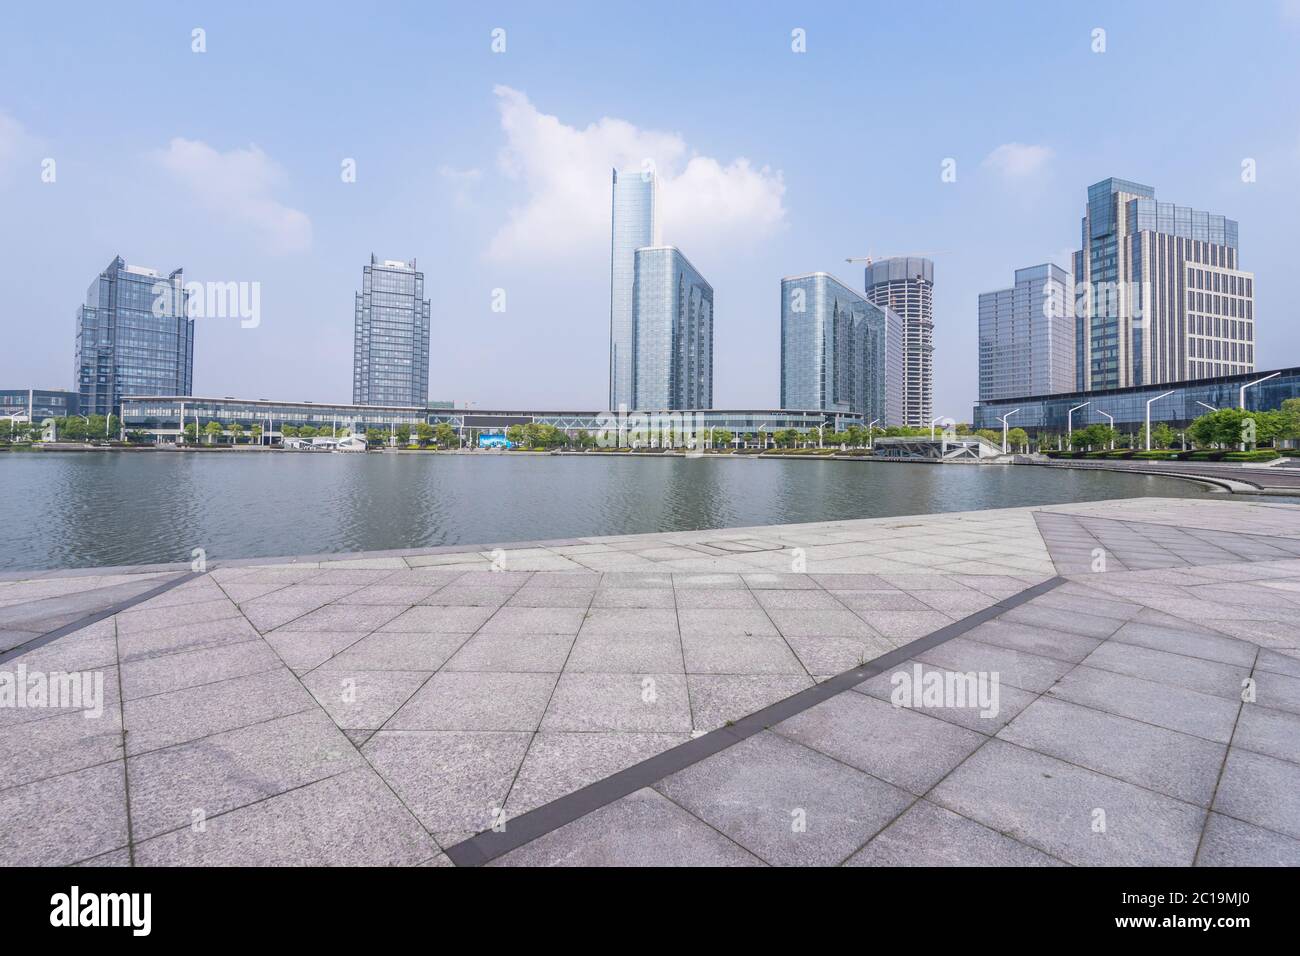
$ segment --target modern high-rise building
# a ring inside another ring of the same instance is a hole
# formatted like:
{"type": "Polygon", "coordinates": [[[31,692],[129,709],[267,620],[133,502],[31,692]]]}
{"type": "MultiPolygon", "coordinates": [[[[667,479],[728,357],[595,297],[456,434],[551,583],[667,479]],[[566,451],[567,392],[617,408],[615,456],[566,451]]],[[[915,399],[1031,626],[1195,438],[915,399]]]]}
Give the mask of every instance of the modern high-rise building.
{"type": "Polygon", "coordinates": [[[781,408],[819,410],[861,415],[865,423],[877,419],[883,427],[903,424],[904,406],[904,322],[894,311],[875,305],[829,273],[817,272],[781,280],[781,408]]]}
{"type": "Polygon", "coordinates": [[[1026,395],[1042,395],[1073,391],[1075,378],[1075,333],[1073,281],[1069,273],[1054,264],[1047,263],[1015,270],[1014,287],[979,295],[979,400],[987,401],[1026,395]]]}
{"type": "Polygon", "coordinates": [[[633,387],[629,408],[643,410],[712,409],[713,355],[713,288],[677,248],[670,246],[648,246],[634,250],[633,324],[634,332],[633,387]]]}
{"type": "Polygon", "coordinates": [[[372,253],[370,264],[364,267],[362,289],[355,297],[353,405],[424,406],[428,402],[431,308],[430,300],[424,298],[424,273],[417,271],[416,261],[378,260],[372,253]]]}
{"type": "Polygon", "coordinates": [[[153,269],[127,265],[119,255],[89,285],[85,303],[77,312],[74,378],[79,396],[79,412],[85,415],[119,415],[123,397],[137,395],[170,394],[186,395],[192,392],[194,320],[189,317],[188,300],[181,268],[165,276],[153,269]]]}
{"type": "Polygon", "coordinates": [[[1081,250],[1073,255],[1076,296],[1076,388],[1085,391],[1153,384],[1254,371],[1253,274],[1239,270],[1237,222],[1219,215],[1156,201],[1153,187],[1113,178],[1091,185],[1081,228],[1081,250]]]}
{"type": "Polygon", "coordinates": [[[634,407],[634,369],[635,335],[633,311],[636,250],[656,245],[656,184],[654,171],[630,170],[621,172],[616,169],[612,171],[612,196],[609,397],[610,409],[616,411],[622,406],[634,407]]]}
{"type": "Polygon", "coordinates": [[[927,258],[909,257],[895,257],[868,262],[865,271],[866,300],[896,313],[903,321],[904,390],[903,395],[902,424],[913,427],[929,426],[933,416],[933,262],[927,258]]]}

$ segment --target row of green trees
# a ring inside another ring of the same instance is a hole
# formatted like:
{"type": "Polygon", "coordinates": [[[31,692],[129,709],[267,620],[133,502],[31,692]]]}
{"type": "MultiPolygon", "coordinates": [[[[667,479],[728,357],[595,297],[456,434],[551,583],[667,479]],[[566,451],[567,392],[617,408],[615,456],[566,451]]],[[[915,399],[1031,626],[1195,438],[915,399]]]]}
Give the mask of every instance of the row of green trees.
{"type": "MultiPolygon", "coordinates": [[[[1230,407],[1208,412],[1195,420],[1182,433],[1163,421],[1151,427],[1150,445],[1152,449],[1164,450],[1178,448],[1185,443],[1190,447],[1201,449],[1230,449],[1244,446],[1249,449],[1265,446],[1275,446],[1278,440],[1300,438],[1300,397],[1284,400],[1280,409],[1253,411],[1230,407]]],[[[1069,438],[1069,444],[1074,450],[1133,449],[1145,449],[1148,445],[1145,424],[1132,433],[1123,433],[1105,424],[1093,424],[1073,431],[1069,438]]],[[[1061,436],[1042,434],[1038,436],[1040,448],[1065,447],[1061,436]]]]}

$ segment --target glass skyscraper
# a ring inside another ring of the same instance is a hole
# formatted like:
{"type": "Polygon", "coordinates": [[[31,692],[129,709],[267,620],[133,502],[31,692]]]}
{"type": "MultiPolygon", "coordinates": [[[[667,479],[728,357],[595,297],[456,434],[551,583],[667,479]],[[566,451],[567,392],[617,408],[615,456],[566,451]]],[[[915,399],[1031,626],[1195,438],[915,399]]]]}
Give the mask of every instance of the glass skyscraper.
{"type": "Polygon", "coordinates": [[[79,395],[79,411],[85,415],[119,415],[124,396],[170,394],[185,395],[192,393],[194,320],[189,317],[187,296],[181,268],[165,277],[155,270],[127,264],[117,256],[89,286],[85,304],[77,310],[74,377],[79,395]]]}
{"type": "Polygon", "coordinates": [[[378,260],[372,253],[370,264],[364,267],[362,289],[355,297],[355,312],[353,405],[425,406],[428,400],[431,308],[430,300],[424,298],[424,274],[416,270],[416,261],[378,260]]]}
{"type": "Polygon", "coordinates": [[[878,419],[881,426],[902,425],[904,410],[904,322],[894,311],[876,305],[828,273],[818,272],[781,280],[781,407],[787,409],[812,409],[860,415],[865,423],[878,419]]]}
{"type": "Polygon", "coordinates": [[[984,401],[1026,395],[1039,395],[1074,391],[1075,344],[1073,279],[1065,270],[1053,264],[1047,263],[1016,270],[1013,288],[984,293],[979,296],[979,400],[984,401]]]}
{"type": "Polygon", "coordinates": [[[677,248],[670,246],[649,246],[634,250],[633,316],[634,341],[632,409],[643,410],[712,409],[713,288],[677,248]]]}
{"type": "Polygon", "coordinates": [[[615,412],[622,406],[635,407],[634,357],[635,349],[634,311],[635,253],[639,249],[656,243],[655,203],[656,180],[653,171],[631,170],[620,172],[615,169],[612,173],[612,198],[609,393],[609,408],[615,412]]]}
{"type": "Polygon", "coordinates": [[[1153,187],[1113,178],[1089,186],[1087,207],[1081,223],[1081,250],[1073,255],[1076,292],[1076,388],[1083,390],[1119,388],[1250,372],[1254,370],[1253,275],[1238,269],[1238,223],[1223,216],[1157,201],[1153,187]]]}
{"type": "Polygon", "coordinates": [[[893,311],[903,320],[904,383],[902,418],[901,424],[914,427],[930,426],[933,415],[933,291],[934,283],[933,262],[929,259],[914,257],[895,257],[867,263],[865,271],[866,300],[893,311]]]}

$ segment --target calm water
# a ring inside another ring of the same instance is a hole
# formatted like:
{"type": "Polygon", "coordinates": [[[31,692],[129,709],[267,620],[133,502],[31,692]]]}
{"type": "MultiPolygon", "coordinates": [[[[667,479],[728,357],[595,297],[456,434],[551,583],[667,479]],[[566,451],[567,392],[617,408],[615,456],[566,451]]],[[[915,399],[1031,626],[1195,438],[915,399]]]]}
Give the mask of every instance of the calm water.
{"type": "Polygon", "coordinates": [[[188,560],[192,548],[204,547],[209,559],[420,547],[931,513],[1149,495],[1196,497],[1206,494],[1192,483],[1158,477],[1042,468],[782,460],[611,458],[557,456],[213,453],[0,453],[0,570],[98,566],[188,560]]]}

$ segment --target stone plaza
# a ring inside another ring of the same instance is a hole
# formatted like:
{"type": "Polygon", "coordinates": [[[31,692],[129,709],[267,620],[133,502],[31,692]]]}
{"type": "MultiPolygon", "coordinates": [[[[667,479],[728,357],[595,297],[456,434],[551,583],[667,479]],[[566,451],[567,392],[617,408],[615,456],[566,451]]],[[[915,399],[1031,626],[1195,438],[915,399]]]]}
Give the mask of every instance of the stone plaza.
{"type": "Polygon", "coordinates": [[[1150,498],[907,517],[343,555],[0,576],[0,674],[12,691],[0,700],[0,860],[4,865],[1300,865],[1300,505],[1223,498],[1150,498]],[[20,678],[99,675],[103,694],[95,717],[81,701],[24,699],[20,678]],[[900,688],[973,686],[977,676],[996,699],[954,701],[917,694],[900,707],[900,688]]]}

